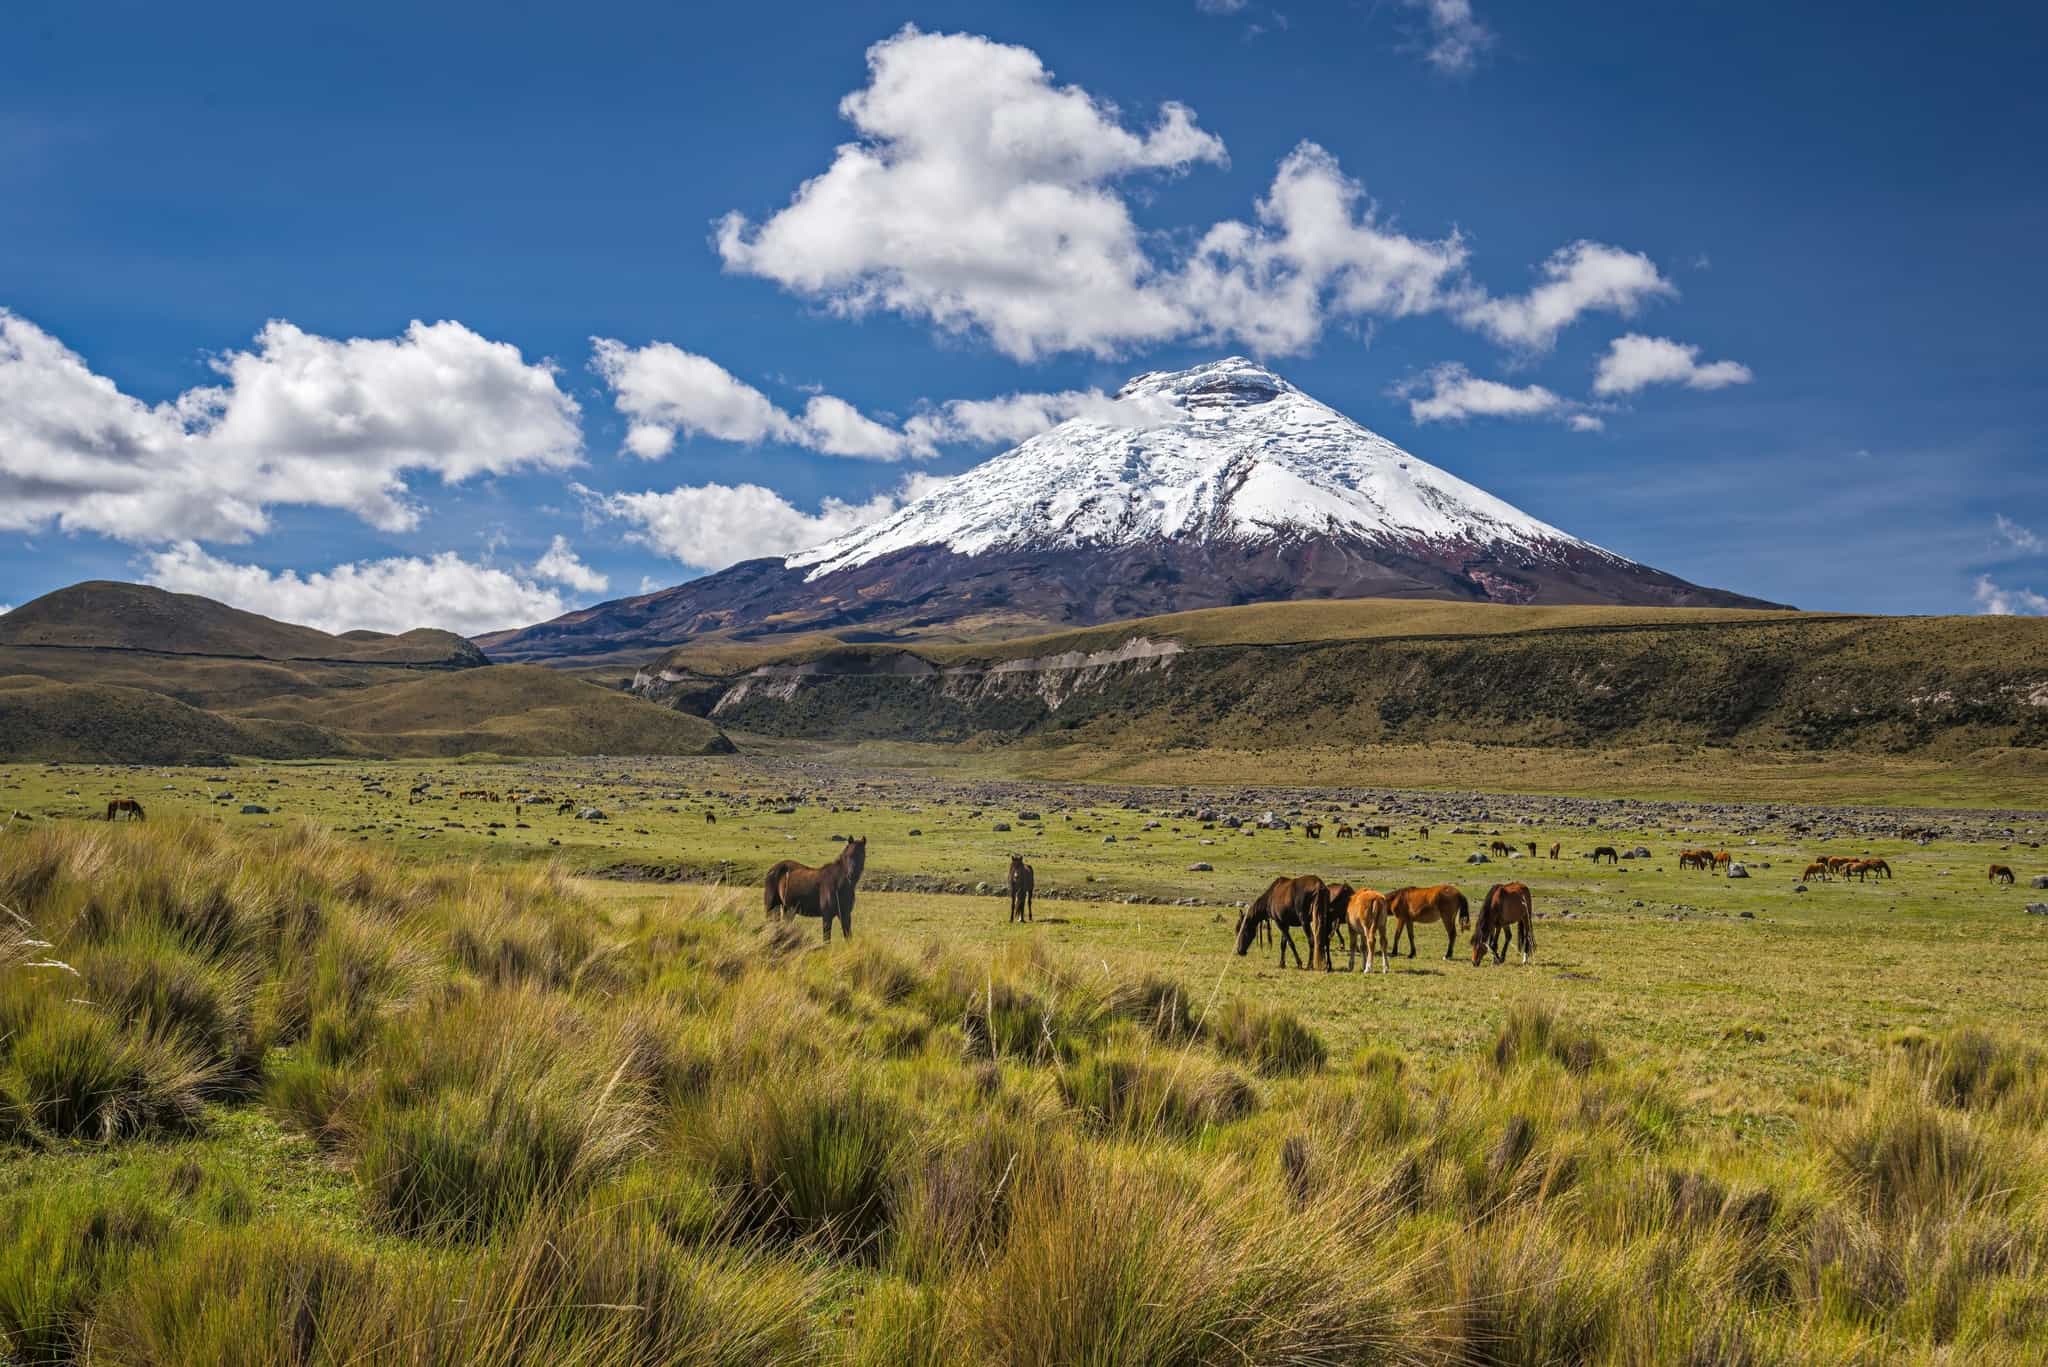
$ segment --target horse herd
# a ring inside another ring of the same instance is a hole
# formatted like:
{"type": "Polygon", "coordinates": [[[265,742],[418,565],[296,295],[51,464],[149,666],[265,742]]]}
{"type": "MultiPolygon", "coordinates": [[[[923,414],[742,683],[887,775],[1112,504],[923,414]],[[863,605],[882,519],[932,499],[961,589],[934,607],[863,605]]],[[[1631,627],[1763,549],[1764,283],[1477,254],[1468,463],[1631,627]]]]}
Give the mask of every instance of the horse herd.
{"type": "Polygon", "coordinates": [[[1235,927],[1235,952],[1242,957],[1262,932],[1269,944],[1275,926],[1280,936],[1279,966],[1284,968],[1291,951],[1298,967],[1332,969],[1331,943],[1339,934],[1345,938],[1348,968],[1355,970],[1362,950],[1365,972],[1371,973],[1376,949],[1383,974],[1406,934],[1410,959],[1416,956],[1415,925],[1440,924],[1447,934],[1446,959],[1454,958],[1459,931],[1471,930],[1472,962],[1477,967],[1490,951],[1496,963],[1504,962],[1511,937],[1526,964],[1534,948],[1532,894],[1526,884],[1513,882],[1492,885],[1485,897],[1475,926],[1466,894],[1452,884],[1401,888],[1390,894],[1342,883],[1331,885],[1315,874],[1278,878],[1240,913],[1235,927]],[[1291,930],[1304,930],[1311,953],[1306,963],[1292,941],[1291,930]],[[1391,939],[1385,928],[1393,922],[1391,939]]]}

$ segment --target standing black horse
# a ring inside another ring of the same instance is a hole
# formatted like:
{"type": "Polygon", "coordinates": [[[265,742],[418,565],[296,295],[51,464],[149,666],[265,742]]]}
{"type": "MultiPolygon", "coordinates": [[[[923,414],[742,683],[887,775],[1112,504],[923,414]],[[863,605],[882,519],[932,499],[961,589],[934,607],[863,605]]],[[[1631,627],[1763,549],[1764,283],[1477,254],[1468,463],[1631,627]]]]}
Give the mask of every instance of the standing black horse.
{"type": "Polygon", "coordinates": [[[1318,949],[1318,927],[1327,925],[1329,910],[1329,890],[1321,878],[1313,874],[1294,878],[1280,877],[1241,913],[1237,923],[1235,953],[1245,956],[1259,927],[1269,922],[1279,927],[1281,942],[1279,965],[1284,968],[1288,953],[1292,950],[1299,967],[1308,968],[1290,936],[1290,928],[1301,928],[1309,938],[1312,952],[1318,949]]]}
{"type": "Polygon", "coordinates": [[[839,922],[842,936],[849,939],[858,881],[865,867],[865,836],[849,839],[835,860],[820,867],[806,866],[792,860],[780,861],[768,871],[764,885],[765,912],[770,915],[819,917],[823,922],[823,941],[830,943],[834,916],[839,922]]]}

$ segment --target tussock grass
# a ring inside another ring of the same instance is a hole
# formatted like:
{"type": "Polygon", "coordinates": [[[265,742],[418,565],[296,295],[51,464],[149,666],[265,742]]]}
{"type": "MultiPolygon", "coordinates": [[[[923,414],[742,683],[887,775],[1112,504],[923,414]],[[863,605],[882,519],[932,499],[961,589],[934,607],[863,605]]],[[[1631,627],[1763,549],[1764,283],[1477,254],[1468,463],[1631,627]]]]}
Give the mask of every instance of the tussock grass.
{"type": "Polygon", "coordinates": [[[728,894],[691,891],[611,917],[551,871],[416,870],[301,828],[245,835],[171,821],[7,834],[0,875],[12,930],[0,935],[0,1361],[529,1363],[986,1362],[1355,1363],[2039,1361],[2048,1348],[2048,1074],[2040,1046],[1987,1026],[1902,1036],[1873,1076],[1813,1088],[1795,1127],[1739,1137],[1624,1040],[1602,1040],[1559,1006],[1514,1002],[1448,1061],[1371,1048],[1335,1059],[1311,1025],[1272,1001],[1196,999],[1173,977],[1066,960],[1035,937],[990,954],[943,946],[915,958],[866,939],[825,949],[728,894]]]}

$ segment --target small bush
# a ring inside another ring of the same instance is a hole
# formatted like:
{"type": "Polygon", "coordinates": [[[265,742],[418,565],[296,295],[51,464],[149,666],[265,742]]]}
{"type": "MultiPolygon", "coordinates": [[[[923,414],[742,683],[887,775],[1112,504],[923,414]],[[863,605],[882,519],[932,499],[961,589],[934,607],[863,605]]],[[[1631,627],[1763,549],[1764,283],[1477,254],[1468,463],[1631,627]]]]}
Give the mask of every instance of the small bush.
{"type": "Polygon", "coordinates": [[[1965,1116],[1946,1112],[1911,1093],[1876,1090],[1860,1113],[1849,1118],[1832,1139],[1829,1151],[1839,1169],[1859,1188],[1875,1213],[1888,1218],[1912,1218],[1923,1214],[1959,1209],[2011,1188],[1990,1140],[1965,1116]]]}
{"type": "Polygon", "coordinates": [[[105,1288],[127,1280],[130,1262],[169,1238],[172,1223],[160,1207],[132,1192],[59,1185],[0,1199],[0,1360],[25,1363],[73,1361],[86,1339],[89,1318],[105,1288]]]}
{"type": "Polygon", "coordinates": [[[1327,1048],[1322,1039],[1292,1012],[1282,1008],[1265,1008],[1235,999],[1211,1021],[1210,1036],[1216,1048],[1227,1055],[1242,1060],[1262,1074],[1270,1076],[1288,1076],[1320,1070],[1327,1062],[1327,1048]]]}
{"type": "Polygon", "coordinates": [[[1511,1005],[1496,1041],[1493,1057],[1497,1066],[1504,1070],[1548,1058],[1572,1074],[1586,1074],[1604,1060],[1604,1050],[1594,1035],[1565,1021],[1554,1008],[1526,1002],[1511,1005]]]}
{"type": "Polygon", "coordinates": [[[156,1035],[124,1031],[93,1009],[65,1002],[38,1014],[14,1043],[11,1060],[15,1091],[40,1128],[57,1136],[109,1141],[154,1131],[191,1128],[200,1118],[204,1097],[218,1075],[218,1067],[205,1062],[184,1042],[156,1035]]]}
{"type": "Polygon", "coordinates": [[[872,1252],[877,1238],[888,1226],[900,1192],[898,1168],[907,1156],[910,1129],[906,1118],[892,1099],[859,1081],[808,1079],[731,1095],[713,1109],[701,1146],[716,1181],[735,1192],[737,1210],[744,1227],[784,1240],[816,1237],[840,1252],[872,1252]]]}

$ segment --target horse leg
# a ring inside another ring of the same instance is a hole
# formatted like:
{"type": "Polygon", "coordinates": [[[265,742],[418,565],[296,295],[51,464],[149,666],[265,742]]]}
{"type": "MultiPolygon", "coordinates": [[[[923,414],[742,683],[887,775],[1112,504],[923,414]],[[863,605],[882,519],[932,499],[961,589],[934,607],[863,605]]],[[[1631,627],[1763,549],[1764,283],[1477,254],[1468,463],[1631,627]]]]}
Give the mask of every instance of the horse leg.
{"type": "Polygon", "coordinates": [[[1530,957],[1534,947],[1533,924],[1531,920],[1525,919],[1520,926],[1518,943],[1521,951],[1521,962],[1525,965],[1530,961],[1530,957]]]}
{"type": "Polygon", "coordinates": [[[849,902],[839,910],[839,919],[842,939],[850,942],[851,936],[851,923],[852,907],[849,902]]]}
{"type": "Polygon", "coordinates": [[[1298,967],[1306,967],[1302,964],[1300,952],[1293,944],[1289,927],[1284,923],[1279,926],[1278,932],[1280,941],[1279,967],[1284,969],[1289,951],[1293,950],[1298,967]]]}
{"type": "Polygon", "coordinates": [[[1447,947],[1445,957],[1447,961],[1454,958],[1457,933],[1457,926],[1455,917],[1446,915],[1443,919],[1447,933],[1447,947]]]}

